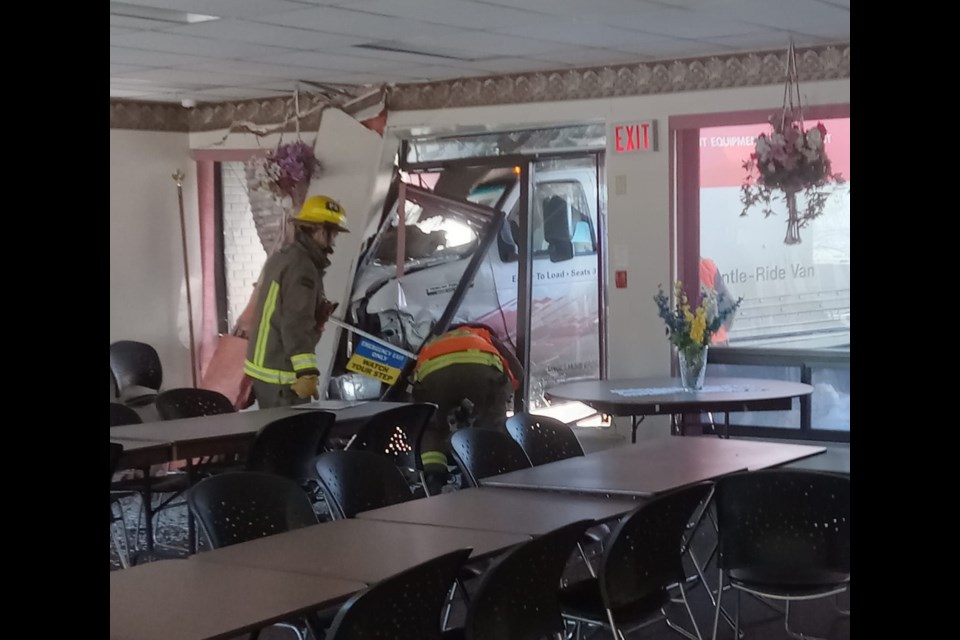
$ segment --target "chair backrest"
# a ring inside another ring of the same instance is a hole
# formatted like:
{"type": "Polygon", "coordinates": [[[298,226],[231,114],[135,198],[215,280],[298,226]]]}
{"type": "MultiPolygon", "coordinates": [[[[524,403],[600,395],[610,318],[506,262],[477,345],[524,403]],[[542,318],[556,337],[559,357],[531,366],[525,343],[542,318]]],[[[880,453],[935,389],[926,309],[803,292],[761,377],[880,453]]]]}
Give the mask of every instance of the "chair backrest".
{"type": "Polygon", "coordinates": [[[225,473],[209,477],[197,483],[187,492],[187,501],[191,511],[199,522],[212,548],[218,548],[319,523],[308,496],[297,483],[281,476],[246,471],[225,473]]]}
{"type": "Polygon", "coordinates": [[[141,342],[124,340],[112,343],[110,347],[110,369],[113,376],[118,394],[130,386],[140,386],[159,391],[161,387],[163,378],[161,362],[158,354],[152,346],[141,342]]]}
{"type": "Polygon", "coordinates": [[[770,469],[734,474],[717,481],[716,504],[718,520],[720,561],[724,569],[743,568],[762,569],[766,575],[778,575],[788,580],[795,580],[814,571],[825,570],[848,574],[850,570],[850,477],[806,470],[770,469]]]}
{"type": "Polygon", "coordinates": [[[297,414],[278,419],[267,424],[258,432],[248,453],[245,466],[247,470],[279,475],[292,479],[302,486],[315,477],[314,460],[322,451],[322,446],[326,436],[336,419],[335,413],[322,411],[302,411],[297,414]]]}
{"type": "Polygon", "coordinates": [[[583,520],[569,524],[537,537],[510,550],[487,569],[475,591],[471,594],[465,621],[465,640],[539,640],[565,630],[558,598],[561,578],[578,541],[594,521],[583,520]]]}
{"type": "Polygon", "coordinates": [[[348,449],[373,452],[390,457],[397,466],[411,469],[422,470],[422,463],[420,458],[423,433],[438,407],[431,403],[415,403],[389,409],[376,414],[361,426],[348,449]]]}
{"type": "Polygon", "coordinates": [[[407,501],[413,499],[413,495],[401,471],[387,457],[364,451],[341,450],[322,453],[316,460],[316,470],[322,493],[330,509],[331,515],[334,519],[351,518],[361,512],[407,501]]]}
{"type": "Polygon", "coordinates": [[[517,413],[506,420],[506,428],[509,434],[521,447],[533,466],[536,466],[563,459],[584,455],[584,451],[572,429],[557,419],[525,413],[517,413]]]}
{"type": "Polygon", "coordinates": [[[451,436],[450,445],[453,457],[470,487],[480,486],[482,479],[490,476],[531,467],[530,463],[519,444],[504,432],[476,428],[465,428],[457,431],[451,436]]]}
{"type": "Polygon", "coordinates": [[[135,410],[122,404],[110,402],[110,427],[142,423],[142,418],[135,410]]]}
{"type": "Polygon", "coordinates": [[[471,553],[471,549],[461,549],[437,557],[387,578],[350,598],[339,610],[326,634],[326,640],[355,640],[359,638],[388,638],[392,640],[440,640],[444,637],[441,628],[441,614],[451,587],[460,568],[471,553]]]}
{"type": "Polygon", "coordinates": [[[169,420],[221,414],[234,412],[235,408],[229,399],[219,392],[206,389],[194,388],[177,388],[163,391],[157,396],[155,405],[161,420],[169,420]]]}
{"type": "Polygon", "coordinates": [[[654,497],[627,515],[612,532],[599,569],[598,576],[602,596],[608,608],[630,605],[662,592],[670,585],[684,578],[681,562],[687,524],[691,521],[699,505],[709,498],[715,486],[710,482],[704,482],[654,497]]]}

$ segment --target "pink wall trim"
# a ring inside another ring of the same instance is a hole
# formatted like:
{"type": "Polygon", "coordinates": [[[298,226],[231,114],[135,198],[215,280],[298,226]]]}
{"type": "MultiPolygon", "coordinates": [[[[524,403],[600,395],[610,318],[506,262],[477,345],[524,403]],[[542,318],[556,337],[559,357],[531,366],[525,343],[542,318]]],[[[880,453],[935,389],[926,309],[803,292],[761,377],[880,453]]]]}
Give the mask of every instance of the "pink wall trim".
{"type": "MultiPolygon", "coordinates": [[[[780,112],[781,107],[768,109],[718,113],[670,116],[668,120],[668,127],[670,131],[685,129],[698,129],[703,127],[724,126],[759,123],[766,122],[769,117],[780,112]]],[[[834,104],[824,105],[805,106],[803,110],[804,120],[850,117],[850,104],[834,104]]]]}
{"type": "Polygon", "coordinates": [[[197,161],[199,227],[201,250],[202,311],[199,339],[199,362],[201,380],[213,356],[217,343],[216,299],[214,266],[215,262],[215,196],[214,161],[197,161]]]}

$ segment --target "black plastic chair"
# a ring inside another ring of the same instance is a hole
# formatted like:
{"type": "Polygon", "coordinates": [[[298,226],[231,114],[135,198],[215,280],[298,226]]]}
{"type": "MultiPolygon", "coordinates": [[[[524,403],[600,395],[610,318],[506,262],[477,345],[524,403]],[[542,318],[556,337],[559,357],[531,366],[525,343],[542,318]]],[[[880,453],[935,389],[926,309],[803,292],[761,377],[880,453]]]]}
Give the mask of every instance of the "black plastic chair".
{"type": "Polygon", "coordinates": [[[627,515],[613,531],[600,563],[597,577],[575,583],[561,590],[560,599],[565,617],[576,622],[578,627],[583,623],[607,628],[619,639],[622,625],[634,625],[647,620],[660,612],[669,627],[689,638],[702,638],[686,597],[682,559],[686,543],[685,535],[687,526],[700,505],[711,496],[713,483],[705,482],[655,497],[627,515]],[[695,635],[673,623],[662,609],[671,599],[667,588],[678,585],[681,597],[694,628],[695,635]]]}
{"type": "Polygon", "coordinates": [[[476,428],[465,428],[457,431],[451,436],[450,445],[454,460],[460,469],[468,485],[472,487],[480,487],[482,478],[531,467],[530,463],[522,448],[508,434],[498,431],[476,428]]]}
{"type": "Polygon", "coordinates": [[[387,457],[365,451],[340,450],[323,453],[316,460],[315,467],[321,490],[334,519],[352,518],[361,512],[412,500],[414,496],[401,472],[387,457]]]}
{"type": "Polygon", "coordinates": [[[144,406],[153,402],[160,391],[163,379],[161,362],[158,354],[152,346],[141,342],[124,340],[112,343],[110,347],[110,370],[114,380],[117,395],[121,403],[133,406],[144,406]]]}
{"type": "MultiPolygon", "coordinates": [[[[839,595],[850,587],[850,477],[806,470],[770,469],[734,474],[720,479],[717,483],[716,499],[719,533],[719,593],[723,594],[724,576],[737,593],[735,632],[739,633],[740,593],[746,592],[758,597],[785,601],[786,607],[784,621],[785,629],[790,636],[808,638],[812,636],[795,634],[789,627],[790,602],[839,595]]],[[[713,634],[716,639],[721,597],[718,595],[713,634]]]]}
{"type": "Polygon", "coordinates": [[[235,408],[227,397],[216,391],[197,388],[177,388],[164,391],[158,395],[155,401],[158,414],[162,420],[170,420],[215,415],[235,412],[235,408]]]}
{"type": "MultiPolygon", "coordinates": [[[[215,549],[317,524],[319,521],[307,496],[294,480],[277,475],[254,472],[233,472],[210,477],[203,480],[189,490],[187,499],[191,513],[198,520],[211,548],[215,549]]],[[[304,619],[304,623],[316,631],[324,626],[321,612],[304,619]]],[[[275,624],[292,630],[300,639],[304,637],[300,625],[283,622],[275,624]]],[[[259,636],[259,630],[252,635],[253,640],[259,636]]]]}
{"type": "Polygon", "coordinates": [[[355,640],[359,638],[401,640],[442,640],[440,614],[459,569],[471,553],[471,549],[462,549],[442,555],[385,579],[354,596],[341,607],[325,636],[327,640],[355,640]]]}
{"type": "Polygon", "coordinates": [[[571,428],[557,419],[525,413],[517,413],[506,420],[506,431],[521,447],[532,465],[537,466],[551,462],[578,456],[583,456],[584,452],[575,434],[571,428]]]}
{"type": "Polygon", "coordinates": [[[123,404],[110,402],[110,427],[142,423],[142,418],[135,410],[123,404]]]}
{"type": "Polygon", "coordinates": [[[260,429],[247,455],[245,466],[246,470],[283,476],[296,482],[312,494],[316,492],[314,461],[322,451],[323,442],[336,419],[335,413],[320,411],[302,411],[296,415],[292,415],[270,422],[260,429]]]}
{"type": "Polygon", "coordinates": [[[508,638],[512,640],[534,640],[554,635],[562,639],[565,628],[558,596],[563,573],[578,541],[589,527],[596,523],[591,520],[582,520],[561,527],[515,547],[493,563],[484,574],[470,600],[463,628],[451,630],[444,635],[445,640],[498,640],[508,638]]]}
{"type": "Polygon", "coordinates": [[[428,491],[421,458],[423,435],[438,406],[432,403],[414,403],[383,411],[373,416],[359,428],[356,435],[347,445],[346,449],[367,451],[387,456],[400,468],[416,473],[426,495],[430,495],[428,491]]]}
{"type": "MultiPolygon", "coordinates": [[[[554,418],[526,413],[517,413],[506,420],[506,431],[522,448],[531,465],[536,466],[573,457],[586,455],[573,430],[566,424],[554,418]]],[[[595,530],[587,532],[585,541],[589,543],[602,543],[610,535],[610,527],[605,524],[598,524],[595,530]]]]}
{"type": "Polygon", "coordinates": [[[210,477],[199,482],[187,492],[187,502],[212,548],[218,548],[319,523],[310,501],[296,482],[281,476],[255,472],[233,472],[210,477]]]}

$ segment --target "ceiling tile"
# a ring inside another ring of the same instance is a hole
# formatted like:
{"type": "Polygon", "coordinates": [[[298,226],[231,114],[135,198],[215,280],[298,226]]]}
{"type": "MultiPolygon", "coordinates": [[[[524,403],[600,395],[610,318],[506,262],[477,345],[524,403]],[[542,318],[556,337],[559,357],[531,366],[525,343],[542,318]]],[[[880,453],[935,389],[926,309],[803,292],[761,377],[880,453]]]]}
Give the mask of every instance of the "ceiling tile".
{"type": "Polygon", "coordinates": [[[638,61],[637,55],[614,50],[580,47],[582,48],[571,47],[563,51],[537,55],[532,57],[541,60],[569,66],[593,66],[629,63],[638,61]]]}
{"type": "Polygon", "coordinates": [[[649,58],[679,58],[717,55],[723,53],[729,53],[729,47],[718,43],[710,42],[702,42],[690,40],[676,40],[672,41],[657,41],[639,42],[631,47],[622,49],[625,52],[649,58]]]}
{"type": "Polygon", "coordinates": [[[565,67],[559,63],[528,58],[504,57],[496,57],[476,61],[459,63],[460,66],[469,69],[489,72],[495,74],[506,74],[550,70],[555,70],[565,67]]]}
{"type": "Polygon", "coordinates": [[[302,7],[299,3],[286,0],[118,0],[125,4],[156,8],[168,9],[174,11],[222,17],[252,17],[272,13],[296,10],[302,7]]]}
{"type": "Polygon", "coordinates": [[[178,68],[162,68],[137,72],[133,75],[140,80],[153,81],[175,85],[191,85],[195,86],[202,85],[221,86],[252,85],[263,80],[259,77],[236,74],[229,74],[178,68]]]}
{"type": "Polygon", "coordinates": [[[356,71],[365,71],[386,70],[409,66],[406,62],[391,60],[388,53],[382,58],[363,57],[339,55],[322,52],[310,52],[303,51],[265,58],[264,61],[273,64],[289,64],[316,69],[356,71]]]}
{"type": "Polygon", "coordinates": [[[110,46],[110,63],[135,65],[149,67],[163,67],[194,64],[214,61],[216,59],[165,52],[158,52],[110,46]]]}
{"type": "Polygon", "coordinates": [[[170,23],[138,18],[132,18],[121,16],[110,15],[110,26],[138,30],[146,30],[159,29],[170,26],[170,23]]]}
{"type": "Polygon", "coordinates": [[[508,7],[540,12],[552,15],[582,15],[587,14],[594,15],[621,12],[640,12],[661,9],[662,5],[636,0],[584,0],[473,0],[479,3],[490,5],[495,7],[508,7]]]}
{"type": "Polygon", "coordinates": [[[110,87],[110,97],[117,98],[141,98],[150,94],[152,92],[139,90],[125,89],[121,89],[110,87]]]}
{"type": "MultiPolygon", "coordinates": [[[[499,33],[509,34],[524,39],[534,38],[546,42],[552,43],[550,50],[555,51],[561,48],[556,43],[572,44],[600,48],[620,49],[624,45],[629,46],[649,36],[639,34],[635,31],[620,29],[602,24],[593,18],[569,18],[528,25],[499,29],[499,33]]],[[[666,42],[671,38],[662,36],[650,36],[666,42]]]]}
{"type": "Polygon", "coordinates": [[[849,36],[850,28],[850,10],[814,0],[712,0],[699,10],[711,15],[721,16],[751,24],[777,28],[787,31],[812,35],[849,36]]]}
{"type": "MultiPolygon", "coordinates": [[[[554,52],[563,47],[554,41],[539,40],[528,37],[478,31],[469,33],[434,38],[404,37],[401,42],[417,50],[447,54],[456,57],[468,58],[506,56],[529,56],[541,53],[554,52]]],[[[456,60],[449,63],[454,65],[456,60]]]]}
{"type": "Polygon", "coordinates": [[[294,80],[303,77],[315,69],[291,65],[279,65],[240,60],[229,60],[225,61],[197,64],[185,67],[193,70],[220,73],[245,75],[258,77],[260,83],[265,78],[294,80]]]}
{"type": "Polygon", "coordinates": [[[268,23],[326,32],[360,36],[369,39],[395,39],[399,33],[414,33],[419,36],[437,36],[461,32],[462,28],[403,18],[368,13],[336,7],[315,7],[310,9],[262,17],[256,21],[268,23]]]}
{"type": "MultiPolygon", "coordinates": [[[[781,31],[771,30],[767,31],[759,31],[749,34],[726,37],[711,38],[710,41],[740,50],[751,50],[782,49],[789,44],[789,35],[781,31]]],[[[799,37],[795,39],[795,44],[802,46],[812,44],[809,38],[805,39],[799,37]]]]}
{"type": "Polygon", "coordinates": [[[237,20],[221,20],[178,27],[168,31],[186,35],[252,43],[281,47],[289,49],[309,50],[344,47],[367,40],[360,37],[335,34],[321,34],[315,31],[237,20]]]}
{"type": "Polygon", "coordinates": [[[751,33],[757,30],[756,26],[714,15],[700,12],[665,8],[660,10],[641,13],[624,13],[601,18],[604,23],[621,28],[680,38],[697,39],[720,37],[751,33]]]}
{"type": "Polygon", "coordinates": [[[485,29],[537,22],[543,19],[543,15],[538,13],[507,8],[497,8],[466,0],[361,0],[348,5],[351,9],[384,15],[406,17],[435,23],[475,29],[485,29]]]}
{"type": "Polygon", "coordinates": [[[146,70],[146,68],[141,66],[121,64],[110,63],[110,72],[111,76],[122,73],[136,72],[137,71],[146,70]]]}
{"type": "Polygon", "coordinates": [[[278,55],[292,50],[250,43],[207,38],[202,38],[167,32],[155,32],[137,33],[111,37],[111,45],[138,49],[226,58],[237,58],[278,55]]]}

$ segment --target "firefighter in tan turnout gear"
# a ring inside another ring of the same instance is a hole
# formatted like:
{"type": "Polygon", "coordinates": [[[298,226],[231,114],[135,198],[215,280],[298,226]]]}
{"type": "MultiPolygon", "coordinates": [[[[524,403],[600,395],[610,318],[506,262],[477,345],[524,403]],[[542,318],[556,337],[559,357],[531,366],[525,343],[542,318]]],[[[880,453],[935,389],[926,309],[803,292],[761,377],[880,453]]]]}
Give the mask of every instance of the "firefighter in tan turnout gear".
{"type": "Polygon", "coordinates": [[[293,219],[295,234],[293,242],[273,254],[266,262],[258,289],[258,295],[243,372],[253,379],[253,389],[261,409],[309,402],[310,398],[319,399],[319,371],[315,351],[325,323],[337,306],[324,298],[323,278],[339,232],[347,232],[344,209],[334,200],[326,196],[314,196],[307,199],[299,212],[293,219]]]}

